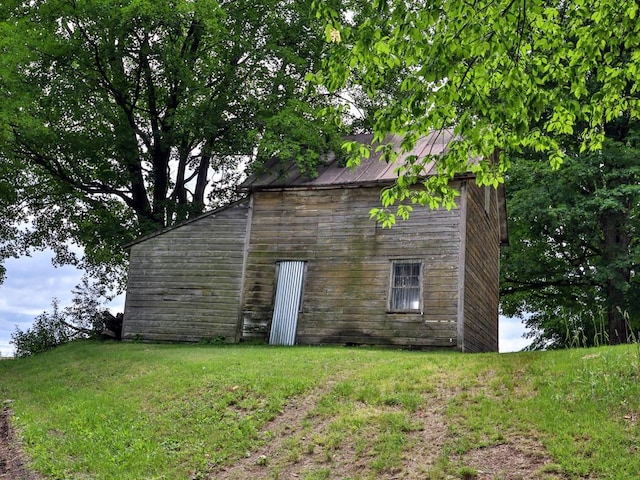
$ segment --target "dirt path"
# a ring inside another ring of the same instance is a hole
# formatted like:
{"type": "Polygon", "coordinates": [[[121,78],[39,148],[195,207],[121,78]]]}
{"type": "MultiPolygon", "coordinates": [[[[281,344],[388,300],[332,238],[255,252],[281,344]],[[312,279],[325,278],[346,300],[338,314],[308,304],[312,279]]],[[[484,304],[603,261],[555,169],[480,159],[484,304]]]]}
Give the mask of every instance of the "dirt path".
{"type": "MultiPolygon", "coordinates": [[[[408,434],[401,468],[387,472],[372,472],[370,465],[371,458],[356,453],[356,448],[347,441],[328,455],[326,449],[318,448],[317,439],[326,437],[330,428],[330,420],[319,420],[312,412],[330,386],[325,386],[310,396],[298,399],[290,403],[281,415],[265,426],[263,432],[268,440],[264,446],[229,466],[222,467],[210,473],[209,480],[242,480],[250,478],[255,480],[313,478],[333,479],[356,478],[372,478],[390,480],[423,480],[427,478],[444,478],[433,472],[450,434],[445,413],[446,406],[451,393],[444,390],[436,394],[431,394],[423,407],[415,413],[412,420],[421,427],[408,434]],[[322,474],[318,476],[311,474],[320,470],[322,474]]],[[[551,459],[537,439],[520,439],[506,440],[498,445],[471,450],[462,455],[452,455],[449,460],[474,470],[476,475],[467,476],[461,471],[458,476],[445,478],[476,480],[564,480],[565,476],[556,472],[551,459]]]]}
{"type": "Polygon", "coordinates": [[[16,436],[10,421],[11,415],[11,410],[5,405],[0,405],[0,479],[15,480],[42,480],[42,477],[27,469],[25,462],[25,458],[20,444],[16,436]]]}

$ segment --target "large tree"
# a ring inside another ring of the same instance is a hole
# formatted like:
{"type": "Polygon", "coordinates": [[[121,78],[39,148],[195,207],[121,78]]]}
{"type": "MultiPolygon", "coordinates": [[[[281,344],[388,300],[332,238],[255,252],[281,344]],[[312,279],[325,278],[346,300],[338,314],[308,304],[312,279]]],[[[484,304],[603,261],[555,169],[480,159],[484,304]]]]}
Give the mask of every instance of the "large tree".
{"type": "Polygon", "coordinates": [[[638,239],[640,224],[640,125],[622,117],[605,125],[606,138],[602,149],[596,153],[580,153],[577,142],[565,142],[566,160],[557,171],[551,171],[540,156],[532,153],[515,160],[508,174],[508,193],[510,245],[502,250],[501,275],[501,307],[506,315],[520,315],[531,329],[534,348],[562,347],[573,344],[588,345],[626,342],[640,319],[640,285],[636,277],[640,263],[640,246],[638,239]]]}
{"type": "Polygon", "coordinates": [[[315,69],[325,47],[322,30],[307,1],[259,0],[6,0],[0,9],[0,256],[18,255],[32,248],[53,247],[60,262],[77,262],[69,241],[84,247],[85,267],[96,266],[103,272],[118,270],[124,257],[120,245],[138,236],[202,213],[204,209],[230,200],[238,178],[247,162],[272,155],[295,160],[308,169],[336,138],[336,124],[324,108],[332,97],[315,93],[304,80],[305,74],[315,69]]]}

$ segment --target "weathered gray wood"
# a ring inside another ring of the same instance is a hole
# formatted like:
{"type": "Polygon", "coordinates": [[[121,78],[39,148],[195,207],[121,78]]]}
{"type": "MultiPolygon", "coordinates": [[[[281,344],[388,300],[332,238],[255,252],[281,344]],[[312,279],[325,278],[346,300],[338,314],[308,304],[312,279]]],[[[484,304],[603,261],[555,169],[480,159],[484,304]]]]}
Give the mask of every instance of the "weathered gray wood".
{"type": "Polygon", "coordinates": [[[469,182],[467,198],[466,227],[464,289],[464,346],[465,351],[498,351],[498,296],[500,228],[498,213],[499,207],[495,189],[490,189],[488,202],[485,206],[485,187],[479,187],[473,182],[469,182]]]}
{"type": "Polygon", "coordinates": [[[451,211],[416,208],[409,221],[398,223],[393,229],[383,229],[369,218],[369,210],[379,205],[379,188],[346,188],[331,190],[301,191],[254,191],[254,211],[246,273],[243,312],[255,322],[262,318],[263,325],[269,317],[273,296],[276,262],[282,260],[306,260],[308,264],[297,337],[298,343],[351,343],[425,346],[442,345],[449,347],[456,345],[456,334],[458,283],[459,226],[460,216],[456,208],[451,211]],[[397,314],[386,313],[391,260],[404,258],[424,261],[423,315],[397,314]]]}
{"type": "Polygon", "coordinates": [[[201,339],[223,337],[228,341],[237,341],[242,269],[247,224],[248,202],[242,202],[156,236],[151,237],[131,247],[130,266],[125,307],[123,338],[159,341],[196,341],[201,339]]]}
{"type": "Polygon", "coordinates": [[[399,337],[401,336],[391,337],[363,337],[362,335],[350,336],[342,332],[336,332],[334,335],[300,336],[298,343],[302,345],[334,344],[353,345],[393,346],[400,347],[437,348],[448,348],[452,349],[456,348],[455,339],[452,343],[450,338],[442,338],[428,337],[421,339],[420,343],[416,344],[415,338],[399,337]]]}
{"type": "Polygon", "coordinates": [[[400,221],[391,229],[384,229],[368,218],[370,209],[379,205],[379,187],[268,190],[252,192],[251,205],[247,202],[225,209],[159,235],[152,236],[132,247],[128,290],[125,308],[124,337],[163,341],[196,341],[203,338],[225,337],[229,341],[268,337],[273,307],[277,261],[301,260],[308,263],[298,321],[297,342],[304,344],[328,343],[384,345],[427,348],[456,348],[468,351],[497,350],[497,281],[499,232],[498,201],[465,178],[454,185],[461,190],[460,206],[450,211],[416,207],[409,221],[400,221]],[[423,264],[422,311],[418,313],[389,313],[388,308],[392,260],[417,260],[423,264]]]}

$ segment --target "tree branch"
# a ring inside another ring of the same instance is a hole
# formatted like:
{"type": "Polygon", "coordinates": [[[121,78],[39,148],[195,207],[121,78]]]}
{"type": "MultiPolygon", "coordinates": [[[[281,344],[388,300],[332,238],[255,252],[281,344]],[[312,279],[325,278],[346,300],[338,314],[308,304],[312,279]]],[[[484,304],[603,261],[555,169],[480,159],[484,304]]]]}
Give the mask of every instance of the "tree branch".
{"type": "Polygon", "coordinates": [[[571,281],[565,278],[549,280],[539,280],[523,281],[510,278],[503,278],[501,282],[511,284],[500,288],[500,295],[508,295],[522,292],[539,290],[550,287],[560,287],[564,288],[568,287],[585,286],[597,286],[597,283],[589,281],[578,281],[580,282],[571,281]]]}

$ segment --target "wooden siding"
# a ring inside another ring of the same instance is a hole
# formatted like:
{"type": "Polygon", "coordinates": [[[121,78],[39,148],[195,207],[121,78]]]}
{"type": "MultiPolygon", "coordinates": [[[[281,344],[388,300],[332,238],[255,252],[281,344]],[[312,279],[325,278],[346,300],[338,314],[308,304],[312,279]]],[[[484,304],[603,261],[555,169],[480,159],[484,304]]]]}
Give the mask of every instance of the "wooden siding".
{"type": "Polygon", "coordinates": [[[485,204],[485,187],[478,187],[474,181],[469,181],[467,187],[466,205],[465,266],[464,276],[463,351],[475,352],[498,351],[498,346],[499,246],[498,207],[496,190],[490,187],[488,191],[489,204],[485,204]]]}
{"type": "Polygon", "coordinates": [[[459,226],[460,216],[458,208],[450,211],[416,207],[409,221],[400,221],[391,229],[383,229],[368,217],[370,209],[379,205],[379,187],[310,190],[258,191],[253,193],[252,225],[246,268],[243,314],[248,330],[255,332],[258,325],[266,326],[272,315],[276,261],[303,260],[308,261],[296,340],[300,344],[365,344],[431,347],[456,347],[458,282],[459,226]],[[391,259],[414,259],[424,261],[423,313],[387,313],[391,259]]]}
{"type": "Polygon", "coordinates": [[[123,332],[124,339],[139,339],[151,341],[194,341],[224,337],[226,341],[237,341],[239,335],[238,326],[243,258],[245,247],[249,202],[245,201],[205,216],[134,245],[131,249],[123,332]]]}

